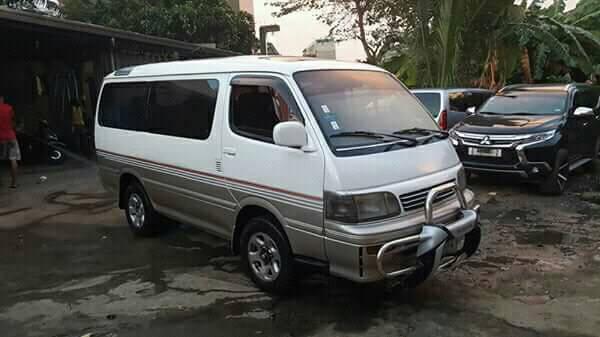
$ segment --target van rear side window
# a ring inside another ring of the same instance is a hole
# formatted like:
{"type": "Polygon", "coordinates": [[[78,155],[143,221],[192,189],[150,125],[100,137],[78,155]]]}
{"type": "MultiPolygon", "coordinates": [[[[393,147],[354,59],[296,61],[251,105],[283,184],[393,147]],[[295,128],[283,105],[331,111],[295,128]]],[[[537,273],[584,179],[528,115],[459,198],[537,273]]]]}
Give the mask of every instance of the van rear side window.
{"type": "Polygon", "coordinates": [[[219,85],[218,80],[195,80],[165,81],[138,83],[116,83],[108,84],[104,87],[101,100],[99,114],[99,125],[107,127],[137,131],[142,131],[156,134],[204,140],[209,137],[213,122],[219,85]]]}
{"type": "Polygon", "coordinates": [[[118,84],[108,84],[104,87],[100,103],[99,120],[99,124],[106,127],[138,131],[145,131],[147,127],[146,102],[147,102],[148,88],[146,84],[140,83],[120,83],[118,84]]]}
{"type": "Polygon", "coordinates": [[[182,81],[154,82],[150,98],[150,113],[149,132],[171,136],[204,140],[209,137],[213,122],[218,90],[218,80],[186,80],[182,81]]]}

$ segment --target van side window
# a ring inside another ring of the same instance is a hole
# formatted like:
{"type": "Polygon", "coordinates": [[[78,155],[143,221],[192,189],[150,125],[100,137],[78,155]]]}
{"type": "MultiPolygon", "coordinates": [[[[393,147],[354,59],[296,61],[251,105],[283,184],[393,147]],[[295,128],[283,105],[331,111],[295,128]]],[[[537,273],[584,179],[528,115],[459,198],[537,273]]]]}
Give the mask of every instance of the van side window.
{"type": "Polygon", "coordinates": [[[112,84],[106,84],[103,89],[100,103],[99,116],[99,124],[106,127],[138,131],[145,131],[147,127],[146,104],[148,92],[148,86],[142,83],[116,83],[112,84]]]}
{"type": "Polygon", "coordinates": [[[270,79],[242,79],[232,81],[232,87],[230,105],[230,125],[232,130],[237,133],[246,137],[267,142],[273,142],[273,130],[276,124],[286,121],[302,121],[301,115],[290,91],[286,84],[281,80],[268,78],[270,79]]]}
{"type": "Polygon", "coordinates": [[[150,96],[150,117],[148,131],[152,133],[171,136],[203,140],[208,138],[212,128],[218,91],[218,80],[183,80],[181,81],[168,81],[154,82],[150,96]]]}

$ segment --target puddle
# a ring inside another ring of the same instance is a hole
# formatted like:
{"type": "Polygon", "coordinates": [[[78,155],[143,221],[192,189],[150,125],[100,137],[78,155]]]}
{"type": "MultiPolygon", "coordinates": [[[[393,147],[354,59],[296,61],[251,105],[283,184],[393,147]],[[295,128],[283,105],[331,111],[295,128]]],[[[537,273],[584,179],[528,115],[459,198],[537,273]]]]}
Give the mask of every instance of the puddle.
{"type": "Polygon", "coordinates": [[[111,208],[116,204],[116,202],[109,193],[71,193],[64,191],[59,191],[50,194],[45,197],[45,201],[50,204],[66,206],[72,209],[82,209],[92,211],[100,209],[111,208]]]}
{"type": "Polygon", "coordinates": [[[518,222],[534,222],[538,219],[537,216],[539,213],[539,211],[534,209],[527,210],[519,209],[513,209],[501,215],[501,219],[506,222],[511,223],[515,221],[518,222]]]}
{"type": "Polygon", "coordinates": [[[516,239],[517,244],[524,245],[557,245],[562,243],[565,239],[566,235],[561,232],[549,230],[545,230],[543,231],[529,231],[527,232],[515,233],[516,239]]]}
{"type": "Polygon", "coordinates": [[[477,269],[497,269],[500,267],[499,266],[493,263],[489,262],[481,261],[468,260],[463,263],[463,264],[469,267],[477,269]]]}

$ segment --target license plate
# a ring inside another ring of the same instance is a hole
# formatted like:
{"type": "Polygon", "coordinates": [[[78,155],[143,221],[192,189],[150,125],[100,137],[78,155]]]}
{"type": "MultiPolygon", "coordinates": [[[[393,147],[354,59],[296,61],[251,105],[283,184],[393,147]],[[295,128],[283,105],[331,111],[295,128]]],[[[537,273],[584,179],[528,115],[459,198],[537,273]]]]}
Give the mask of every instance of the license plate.
{"type": "Polygon", "coordinates": [[[494,157],[502,157],[502,150],[500,149],[488,148],[474,148],[470,147],[472,148],[468,148],[468,154],[471,156],[475,156],[494,157]]]}

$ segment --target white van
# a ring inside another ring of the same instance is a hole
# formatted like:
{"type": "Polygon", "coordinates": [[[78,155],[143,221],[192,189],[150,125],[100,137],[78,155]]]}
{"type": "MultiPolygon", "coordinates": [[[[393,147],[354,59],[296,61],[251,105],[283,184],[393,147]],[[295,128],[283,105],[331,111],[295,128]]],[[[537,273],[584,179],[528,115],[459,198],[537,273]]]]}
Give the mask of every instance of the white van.
{"type": "Polygon", "coordinates": [[[371,65],[301,58],[241,56],[229,58],[152,64],[122,69],[106,77],[101,90],[95,132],[100,177],[106,188],[115,192],[134,234],[153,235],[166,218],[191,224],[231,241],[233,252],[240,255],[252,279],[264,290],[279,291],[287,289],[293,281],[295,264],[299,262],[321,267],[332,274],[360,282],[402,277],[410,285],[419,284],[436,272],[456,264],[477,251],[481,234],[478,223],[478,206],[473,206],[473,194],[466,186],[464,170],[451,144],[427,111],[393,75],[371,65]]]}

